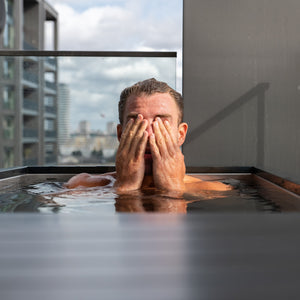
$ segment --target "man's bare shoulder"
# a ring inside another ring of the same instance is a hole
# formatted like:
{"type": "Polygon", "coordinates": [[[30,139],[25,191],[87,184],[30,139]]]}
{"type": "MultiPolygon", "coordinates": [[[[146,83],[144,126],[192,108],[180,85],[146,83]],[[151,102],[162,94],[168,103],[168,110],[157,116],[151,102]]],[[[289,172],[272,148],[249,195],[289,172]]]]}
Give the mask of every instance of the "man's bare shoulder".
{"type": "Polygon", "coordinates": [[[189,175],[185,175],[184,180],[184,182],[185,184],[198,182],[202,182],[202,181],[201,179],[194,176],[189,175]]]}
{"type": "Polygon", "coordinates": [[[71,178],[70,178],[68,182],[64,184],[65,187],[70,189],[75,188],[81,186],[85,187],[89,187],[104,186],[111,185],[114,183],[116,175],[114,171],[110,173],[99,174],[95,174],[81,173],[76,175],[71,178]]]}
{"type": "Polygon", "coordinates": [[[186,175],[184,179],[185,187],[187,192],[199,192],[203,190],[204,190],[225,191],[230,190],[233,188],[231,186],[218,181],[205,181],[193,176],[187,175],[186,175]]]}

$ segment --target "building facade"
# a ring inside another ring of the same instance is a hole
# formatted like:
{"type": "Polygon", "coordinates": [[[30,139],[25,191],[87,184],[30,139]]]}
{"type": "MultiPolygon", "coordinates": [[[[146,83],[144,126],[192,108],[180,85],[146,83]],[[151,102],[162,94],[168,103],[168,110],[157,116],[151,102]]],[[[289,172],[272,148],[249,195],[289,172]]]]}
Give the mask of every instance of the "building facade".
{"type": "MultiPolygon", "coordinates": [[[[6,168],[25,165],[48,165],[57,163],[58,147],[57,129],[58,73],[57,61],[55,57],[17,56],[1,55],[0,60],[0,168],[6,168]]],[[[46,26],[50,21],[53,26],[53,37],[51,42],[53,50],[57,50],[58,44],[58,14],[50,5],[43,0],[6,0],[6,24],[3,32],[0,36],[0,49],[5,50],[45,50],[46,26]]]]}
{"type": "Polygon", "coordinates": [[[59,145],[64,144],[70,137],[70,100],[71,102],[70,95],[70,89],[68,85],[64,83],[59,83],[58,88],[58,139],[59,145]]]}

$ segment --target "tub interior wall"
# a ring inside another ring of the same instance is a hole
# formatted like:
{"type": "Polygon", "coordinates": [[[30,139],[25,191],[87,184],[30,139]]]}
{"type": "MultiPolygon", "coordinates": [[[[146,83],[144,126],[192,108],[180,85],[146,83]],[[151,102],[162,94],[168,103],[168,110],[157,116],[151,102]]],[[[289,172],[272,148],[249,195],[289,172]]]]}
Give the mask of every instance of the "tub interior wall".
{"type": "Polygon", "coordinates": [[[18,189],[23,188],[30,185],[39,183],[44,182],[67,182],[74,174],[23,174],[25,175],[20,175],[6,178],[0,179],[0,193],[17,190],[18,189]]]}

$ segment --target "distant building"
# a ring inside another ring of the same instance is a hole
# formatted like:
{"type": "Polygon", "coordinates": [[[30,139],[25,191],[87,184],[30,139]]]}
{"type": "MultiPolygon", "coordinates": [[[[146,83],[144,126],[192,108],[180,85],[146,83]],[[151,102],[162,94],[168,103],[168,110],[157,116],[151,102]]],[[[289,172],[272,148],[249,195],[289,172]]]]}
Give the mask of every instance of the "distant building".
{"type": "Polygon", "coordinates": [[[78,131],[71,134],[69,139],[64,143],[60,145],[60,154],[59,159],[60,163],[65,164],[89,164],[114,163],[115,157],[119,142],[118,141],[115,122],[107,122],[106,132],[96,131],[90,129],[90,123],[85,120],[79,122],[78,127],[78,131]]]}
{"type": "Polygon", "coordinates": [[[116,122],[110,121],[108,123],[107,121],[106,127],[106,131],[107,135],[116,135],[117,133],[116,129],[117,125],[116,122]]]}
{"type": "MultiPolygon", "coordinates": [[[[24,165],[32,165],[55,164],[57,160],[57,75],[58,71],[56,57],[36,57],[30,56],[18,57],[1,55],[0,60],[0,168],[5,168],[24,165]]],[[[44,50],[45,30],[46,23],[50,21],[53,26],[53,49],[57,51],[58,31],[57,19],[59,14],[44,0],[6,0],[6,26],[0,37],[0,50],[44,50]]]]}
{"type": "Polygon", "coordinates": [[[89,121],[84,120],[79,122],[79,126],[78,130],[80,135],[89,135],[90,133],[90,125],[89,121]]]}
{"type": "Polygon", "coordinates": [[[58,90],[58,139],[59,145],[66,143],[67,141],[70,137],[70,90],[68,85],[63,83],[59,83],[58,90]]]}

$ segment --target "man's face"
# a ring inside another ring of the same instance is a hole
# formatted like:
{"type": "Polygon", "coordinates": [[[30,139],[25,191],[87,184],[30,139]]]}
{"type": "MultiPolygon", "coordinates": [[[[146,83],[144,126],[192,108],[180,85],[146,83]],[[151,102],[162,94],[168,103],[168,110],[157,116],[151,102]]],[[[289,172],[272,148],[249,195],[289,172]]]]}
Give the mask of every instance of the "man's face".
{"type": "MultiPolygon", "coordinates": [[[[124,124],[118,126],[118,137],[120,141],[122,131],[128,122],[131,118],[135,119],[140,113],[148,122],[147,132],[149,137],[153,132],[153,122],[159,116],[163,121],[167,119],[172,129],[172,133],[177,140],[178,146],[182,145],[185,139],[187,129],[187,125],[184,123],[179,124],[179,110],[175,101],[168,93],[156,93],[152,95],[130,96],[127,100],[123,116],[124,124]]],[[[144,157],[145,157],[145,168],[146,166],[145,174],[152,174],[152,158],[150,148],[149,141],[148,141],[144,157]]]]}

